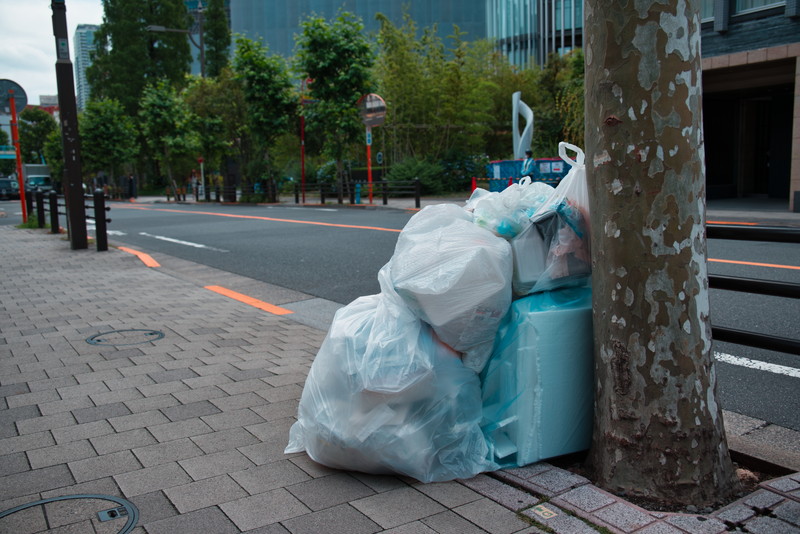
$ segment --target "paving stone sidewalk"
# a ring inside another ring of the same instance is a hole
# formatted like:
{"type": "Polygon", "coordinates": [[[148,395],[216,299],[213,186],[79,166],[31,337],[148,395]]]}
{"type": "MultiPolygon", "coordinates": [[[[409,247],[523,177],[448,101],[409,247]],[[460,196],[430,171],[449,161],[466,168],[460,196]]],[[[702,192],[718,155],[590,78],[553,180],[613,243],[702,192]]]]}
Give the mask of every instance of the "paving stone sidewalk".
{"type": "Polygon", "coordinates": [[[307,372],[326,332],[243,304],[160,270],[145,267],[136,257],[113,248],[107,252],[71,251],[62,236],[0,226],[0,253],[3,275],[0,279],[0,514],[44,499],[49,501],[0,517],[0,533],[120,533],[131,516],[101,521],[96,513],[117,507],[108,497],[131,501],[140,513],[130,531],[139,534],[238,533],[278,534],[325,533],[464,534],[483,532],[506,534],[609,532],[650,534],[746,532],[771,533],[800,532],[800,474],[770,480],[752,495],[706,516],[649,512],[593,486],[589,480],[546,463],[440,484],[423,484],[403,477],[366,475],[329,469],[312,462],[305,454],[283,454],[307,372]]]}

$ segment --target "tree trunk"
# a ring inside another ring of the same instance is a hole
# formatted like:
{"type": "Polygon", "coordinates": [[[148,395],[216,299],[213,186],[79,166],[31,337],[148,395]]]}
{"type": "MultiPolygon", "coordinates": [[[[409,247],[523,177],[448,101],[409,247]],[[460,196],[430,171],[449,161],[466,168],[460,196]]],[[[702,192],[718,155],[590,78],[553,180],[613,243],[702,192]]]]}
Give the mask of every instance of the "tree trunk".
{"type": "Polygon", "coordinates": [[[602,0],[585,0],[586,116],[587,171],[591,200],[596,381],[595,427],[590,460],[597,484],[613,492],[646,497],[654,500],[703,506],[726,499],[737,486],[725,438],[721,410],[716,400],[716,379],[712,360],[705,227],[705,176],[701,109],[700,6],[696,0],[642,0],[627,3],[602,0]]]}

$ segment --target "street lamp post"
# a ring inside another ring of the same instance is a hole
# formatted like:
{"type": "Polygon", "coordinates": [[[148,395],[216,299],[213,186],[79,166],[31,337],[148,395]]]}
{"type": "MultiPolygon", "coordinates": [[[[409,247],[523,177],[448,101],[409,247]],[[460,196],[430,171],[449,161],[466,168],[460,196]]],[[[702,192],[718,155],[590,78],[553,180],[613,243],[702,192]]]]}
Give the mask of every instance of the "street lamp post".
{"type": "Polygon", "coordinates": [[[198,48],[200,56],[201,77],[205,79],[205,63],[204,40],[204,8],[201,0],[199,0],[197,9],[199,24],[199,43],[195,41],[190,30],[166,28],[165,26],[157,25],[149,25],[144,28],[148,31],[155,32],[164,32],[185,33],[193,45],[198,48]]]}

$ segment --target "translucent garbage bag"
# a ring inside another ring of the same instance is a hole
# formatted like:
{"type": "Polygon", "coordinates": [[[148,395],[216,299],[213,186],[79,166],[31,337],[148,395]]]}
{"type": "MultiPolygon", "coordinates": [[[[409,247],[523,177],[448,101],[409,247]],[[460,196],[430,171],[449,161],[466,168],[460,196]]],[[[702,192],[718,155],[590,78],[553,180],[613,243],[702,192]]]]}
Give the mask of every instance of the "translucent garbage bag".
{"type": "Polygon", "coordinates": [[[509,240],[513,238],[530,225],[530,218],[548,199],[552,195],[554,188],[547,184],[540,182],[532,182],[529,177],[525,177],[518,183],[513,184],[502,191],[475,196],[475,191],[466,205],[467,209],[472,209],[474,222],[480,226],[492,231],[495,235],[509,240]]]}
{"type": "Polygon", "coordinates": [[[583,151],[576,146],[566,143],[559,143],[559,154],[572,168],[555,189],[550,197],[531,217],[531,223],[511,241],[514,265],[514,271],[512,284],[514,295],[519,296],[557,288],[582,285],[591,274],[590,230],[589,207],[583,151]],[[566,153],[567,148],[577,153],[576,160],[570,159],[566,153]]]}
{"type": "Polygon", "coordinates": [[[514,301],[508,319],[498,334],[497,345],[481,377],[484,415],[484,428],[493,458],[502,466],[522,466],[542,460],[587,449],[591,444],[594,398],[594,373],[591,288],[581,287],[539,293],[514,301]]]}
{"type": "Polygon", "coordinates": [[[392,291],[360,298],[337,312],[330,330],[313,363],[300,400],[297,422],[292,426],[286,453],[306,451],[314,461],[330,467],[379,474],[403,474],[424,482],[432,482],[472,477],[497,466],[488,459],[488,448],[480,426],[481,413],[480,384],[476,374],[464,366],[458,355],[438,340],[432,330],[415,316],[392,291]]]}
{"type": "Polygon", "coordinates": [[[472,223],[470,214],[456,205],[441,204],[424,208],[408,222],[398,238],[394,254],[389,263],[392,286],[416,315],[431,326],[440,340],[462,354],[465,365],[479,373],[490,354],[496,332],[511,303],[512,258],[509,242],[472,223]]]}

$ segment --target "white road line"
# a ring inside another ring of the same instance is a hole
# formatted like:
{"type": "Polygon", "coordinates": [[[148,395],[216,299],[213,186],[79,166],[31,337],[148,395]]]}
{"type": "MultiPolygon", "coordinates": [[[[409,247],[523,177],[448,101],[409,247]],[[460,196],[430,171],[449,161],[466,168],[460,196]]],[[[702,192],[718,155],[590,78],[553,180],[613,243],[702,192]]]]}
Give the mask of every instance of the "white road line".
{"type": "Polygon", "coordinates": [[[800,378],[800,369],[796,368],[763,362],[742,357],[739,357],[724,353],[714,352],[714,356],[717,361],[758,370],[781,374],[796,378],[800,378]]]}
{"type": "Polygon", "coordinates": [[[150,237],[161,240],[173,243],[178,244],[199,248],[220,252],[230,252],[227,250],[219,249],[201,244],[190,242],[162,236],[152,235],[148,233],[144,232],[140,232],[139,235],[150,237]]]}
{"type": "Polygon", "coordinates": [[[128,235],[124,232],[115,230],[107,230],[106,234],[110,235],[123,236],[128,235]]]}

